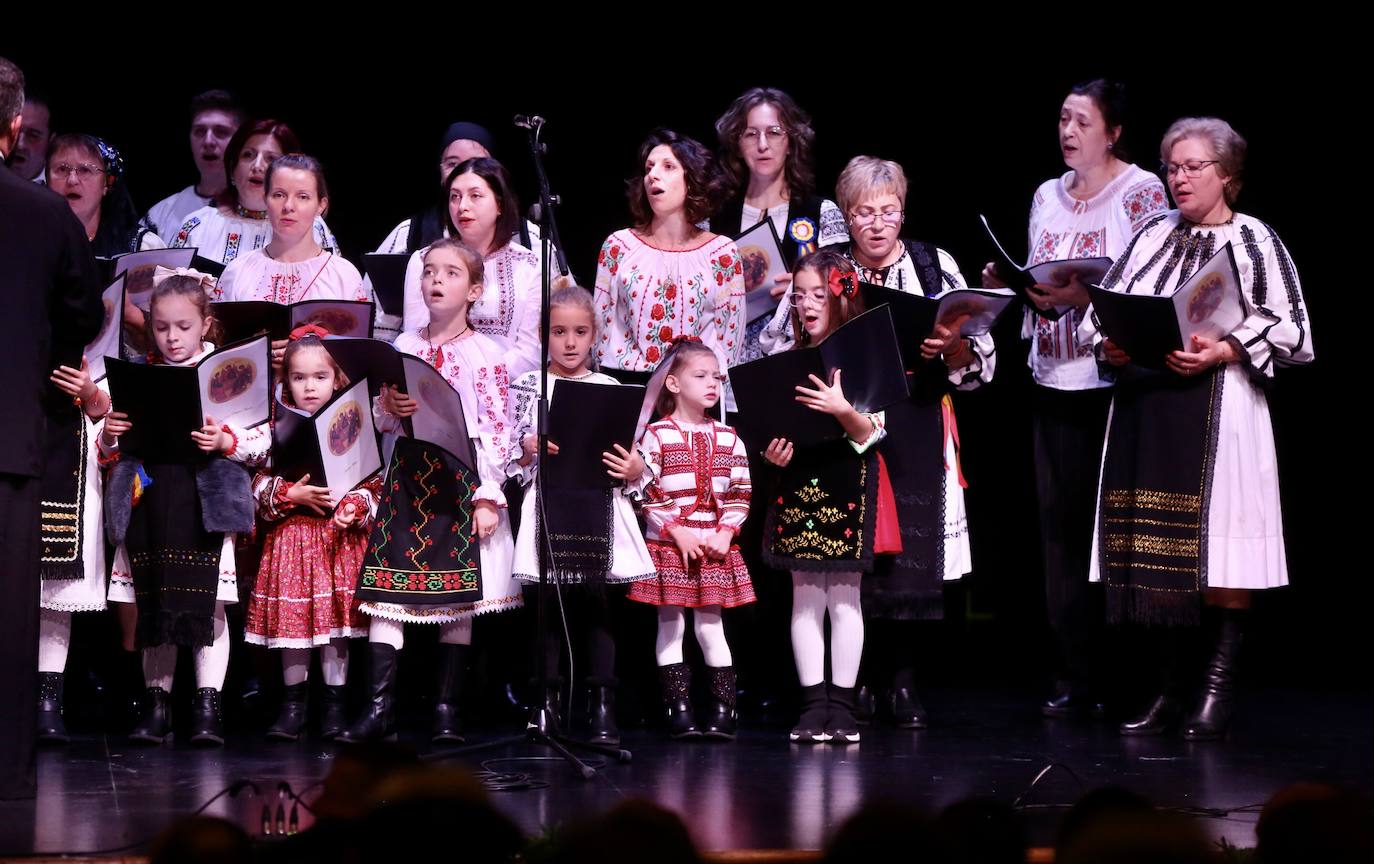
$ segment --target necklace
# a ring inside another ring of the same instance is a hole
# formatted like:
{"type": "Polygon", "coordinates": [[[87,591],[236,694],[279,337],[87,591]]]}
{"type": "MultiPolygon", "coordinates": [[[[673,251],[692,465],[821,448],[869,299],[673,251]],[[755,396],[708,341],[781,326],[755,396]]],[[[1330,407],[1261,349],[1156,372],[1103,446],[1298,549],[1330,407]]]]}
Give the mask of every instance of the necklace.
{"type": "Polygon", "coordinates": [[[266,220],[268,215],[266,210],[251,210],[244,207],[240,204],[236,204],[235,209],[236,215],[242,218],[261,221],[266,220]]]}

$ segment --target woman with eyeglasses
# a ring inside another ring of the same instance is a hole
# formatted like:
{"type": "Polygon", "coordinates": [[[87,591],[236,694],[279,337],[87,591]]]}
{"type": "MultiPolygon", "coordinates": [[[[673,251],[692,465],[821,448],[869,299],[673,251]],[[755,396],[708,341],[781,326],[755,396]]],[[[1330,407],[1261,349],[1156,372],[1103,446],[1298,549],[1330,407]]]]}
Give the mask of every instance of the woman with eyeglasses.
{"type": "Polygon", "coordinates": [[[64,197],[85,229],[96,256],[109,257],[129,252],[165,247],[165,243],[139,217],[124,180],[124,162],[118,150],[103,140],[84,134],[69,133],[56,136],[49,145],[47,164],[48,187],[64,197]]]}
{"type": "MultiPolygon", "coordinates": [[[[896,497],[903,551],[877,560],[873,575],[862,584],[862,603],[868,628],[858,704],[860,719],[872,715],[873,687],[886,689],[886,706],[894,723],[901,728],[925,728],[929,718],[916,693],[918,621],[943,618],[943,585],[972,571],[963,488],[965,484],[959,466],[958,436],[950,390],[971,390],[993,379],[996,355],[991,334],[966,339],[954,328],[939,325],[920,343],[923,361],[910,368],[911,397],[886,409],[887,436],[879,450],[896,497]]],[[[851,160],[837,180],[837,201],[847,220],[851,241],[844,249],[862,282],[930,297],[967,286],[952,256],[929,243],[901,238],[908,182],[900,164],[861,155],[851,160]]]]}
{"type": "MultiPolygon", "coordinates": [[[[1035,309],[1025,309],[1021,337],[1030,340],[1029,362],[1034,382],[1031,405],[1033,455],[1040,512],[1040,543],[1045,579],[1047,614],[1058,645],[1057,687],[1040,711],[1049,718],[1101,712],[1102,592],[1086,580],[1099,466],[1114,375],[1095,361],[1090,344],[1076,338],[1089,301],[1086,287],[1075,278],[1065,286],[1038,285],[1033,292],[1035,309]],[[1041,314],[1055,307],[1071,307],[1058,319],[1041,314]]],[[[1160,178],[1130,163],[1122,140],[1126,110],[1125,88],[1119,83],[1098,79],[1073,86],[1060,107],[1058,131],[1060,150],[1069,171],[1040,185],[1033,196],[1029,226],[1029,264],[1077,258],[1119,257],[1136,231],[1168,205],[1160,178]]],[[[983,287],[1005,287],[991,262],[983,270],[983,287]]]]}
{"type": "Polygon", "coordinates": [[[1144,713],[1120,726],[1123,735],[1159,735],[1182,719],[1185,739],[1211,739],[1225,734],[1233,712],[1234,683],[1244,621],[1253,591],[1281,587],[1288,582],[1273,430],[1265,391],[1273,385],[1276,367],[1310,363],[1314,354],[1306,307],[1294,263],[1275,231],[1260,220],[1233,210],[1242,182],[1246,142],[1226,121],[1215,118],[1183,118],[1168,128],[1161,145],[1162,170],[1177,209],[1153,217],[1134,237],[1102,284],[1107,290],[1168,296],[1229,241],[1236,256],[1244,321],[1222,339],[1193,336],[1190,344],[1164,358],[1132,358],[1111,340],[1090,308],[1078,336],[1118,373],[1103,455],[1090,578],[1104,583],[1108,621],[1152,624],[1165,634],[1158,655],[1163,674],[1158,694],[1144,713]],[[1202,687],[1185,719],[1182,690],[1197,670],[1177,647],[1185,629],[1207,624],[1210,650],[1202,669],[1202,687]],[[1133,365],[1133,360],[1166,365],[1160,372],[1133,365]]]}
{"type": "MultiPolygon", "coordinates": [[[[809,116],[785,91],[754,87],[738,97],[716,122],[720,160],[729,197],[708,222],[709,229],[734,237],[768,219],[779,239],[789,268],[800,258],[820,247],[845,242],[849,239],[844,217],[833,201],[814,195],[815,181],[811,153],[815,135],[809,116]]],[[[786,304],[780,304],[777,313],[748,323],[741,357],[745,362],[763,356],[777,340],[778,333],[791,331],[786,304]]],[[[774,298],[782,298],[791,282],[790,271],[766,287],[774,298]]]]}

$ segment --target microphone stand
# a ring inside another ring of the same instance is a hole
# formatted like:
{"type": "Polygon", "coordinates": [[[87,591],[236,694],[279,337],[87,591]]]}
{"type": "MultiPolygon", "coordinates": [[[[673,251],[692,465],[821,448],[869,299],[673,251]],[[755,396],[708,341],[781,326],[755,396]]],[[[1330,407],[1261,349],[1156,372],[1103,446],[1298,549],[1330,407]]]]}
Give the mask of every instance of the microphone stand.
{"type": "MultiPolygon", "coordinates": [[[[539,589],[536,604],[537,699],[523,732],[480,744],[438,751],[433,758],[448,758],[520,743],[528,743],[554,750],[585,779],[596,777],[596,770],[579,759],[571,750],[578,749],[626,762],[632,759],[630,751],[616,747],[599,745],[569,737],[557,731],[557,718],[551,715],[547,701],[548,677],[545,661],[548,637],[546,599],[551,580],[550,565],[553,557],[549,531],[543,530],[543,548],[538,553],[539,589]]],[[[554,246],[558,233],[555,211],[560,197],[553,195],[543,161],[546,145],[540,140],[545,122],[539,117],[518,117],[515,124],[528,130],[530,151],[539,185],[540,201],[538,211],[542,249],[541,266],[540,355],[542,359],[537,419],[537,452],[543,459],[548,443],[548,379],[547,364],[550,353],[551,300],[552,286],[551,255],[558,249],[560,269],[565,276],[568,272],[561,245],[554,246]]],[[[537,480],[534,484],[537,519],[545,526],[544,483],[537,480]]]]}

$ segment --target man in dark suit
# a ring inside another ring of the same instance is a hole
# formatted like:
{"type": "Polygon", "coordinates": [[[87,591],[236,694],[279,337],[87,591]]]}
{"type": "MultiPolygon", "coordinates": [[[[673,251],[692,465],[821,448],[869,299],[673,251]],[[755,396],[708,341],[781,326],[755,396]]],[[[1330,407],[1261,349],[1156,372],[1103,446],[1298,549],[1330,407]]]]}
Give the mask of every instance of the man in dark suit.
{"type": "MultiPolygon", "coordinates": [[[[35,796],[34,752],[39,580],[39,510],[45,427],[44,405],[54,356],[76,356],[97,335],[103,316],[98,272],[87,237],[66,202],[47,188],[29,183],[0,163],[0,400],[0,600],[0,799],[35,796]]],[[[0,57],[0,161],[12,154],[19,136],[25,79],[12,62],[0,57]]]]}

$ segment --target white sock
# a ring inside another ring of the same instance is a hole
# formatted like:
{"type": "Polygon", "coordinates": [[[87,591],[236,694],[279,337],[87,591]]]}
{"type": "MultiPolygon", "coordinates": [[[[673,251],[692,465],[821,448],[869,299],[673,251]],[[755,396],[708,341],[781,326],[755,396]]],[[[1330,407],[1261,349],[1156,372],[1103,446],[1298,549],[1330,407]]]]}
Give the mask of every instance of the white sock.
{"type": "Polygon", "coordinates": [[[50,673],[63,673],[67,662],[71,630],[71,612],[40,609],[38,671],[50,673]]]}
{"type": "Polygon", "coordinates": [[[178,650],[175,644],[166,644],[143,649],[142,661],[145,683],[148,688],[160,688],[170,693],[173,683],[178,650]]]}
{"type": "Polygon", "coordinates": [[[725,635],[720,606],[709,606],[693,609],[694,629],[698,643],[702,650],[706,665],[712,667],[727,667],[732,665],[732,655],[725,635]]]}
{"type": "Polygon", "coordinates": [[[308,679],[311,659],[311,649],[297,648],[288,648],[281,651],[282,661],[283,684],[289,687],[305,683],[308,679]]]}
{"type": "Polygon", "coordinates": [[[683,662],[683,642],[685,635],[685,611],[682,607],[672,606],[660,606],[658,610],[658,627],[656,641],[657,666],[666,666],[683,662]]]}
{"type": "Polygon", "coordinates": [[[472,645],[472,618],[468,617],[460,620],[442,623],[439,629],[439,642],[444,644],[461,645],[472,645]]]}
{"type": "Polygon", "coordinates": [[[195,661],[196,683],[197,688],[210,688],[220,691],[223,687],[228,665],[230,644],[224,602],[220,601],[216,603],[213,621],[213,640],[210,646],[195,648],[195,661]]]}
{"type": "Polygon", "coordinates": [[[398,651],[404,646],[404,623],[373,617],[369,623],[369,641],[390,645],[398,651]]]}
{"type": "Polygon", "coordinates": [[[348,639],[336,638],[331,640],[329,644],[321,647],[320,652],[322,671],[325,684],[329,686],[342,686],[346,683],[348,670],[348,639]]]}
{"type": "Polygon", "coordinates": [[[791,639],[799,681],[802,687],[809,687],[824,683],[824,617],[826,609],[825,574],[795,571],[792,573],[793,587],[793,601],[791,617],[791,639]]]}
{"type": "Polygon", "coordinates": [[[856,572],[829,574],[826,594],[831,626],[830,644],[831,656],[831,681],[835,686],[849,688],[855,686],[862,656],[865,632],[861,606],[861,574],[856,572]]]}

